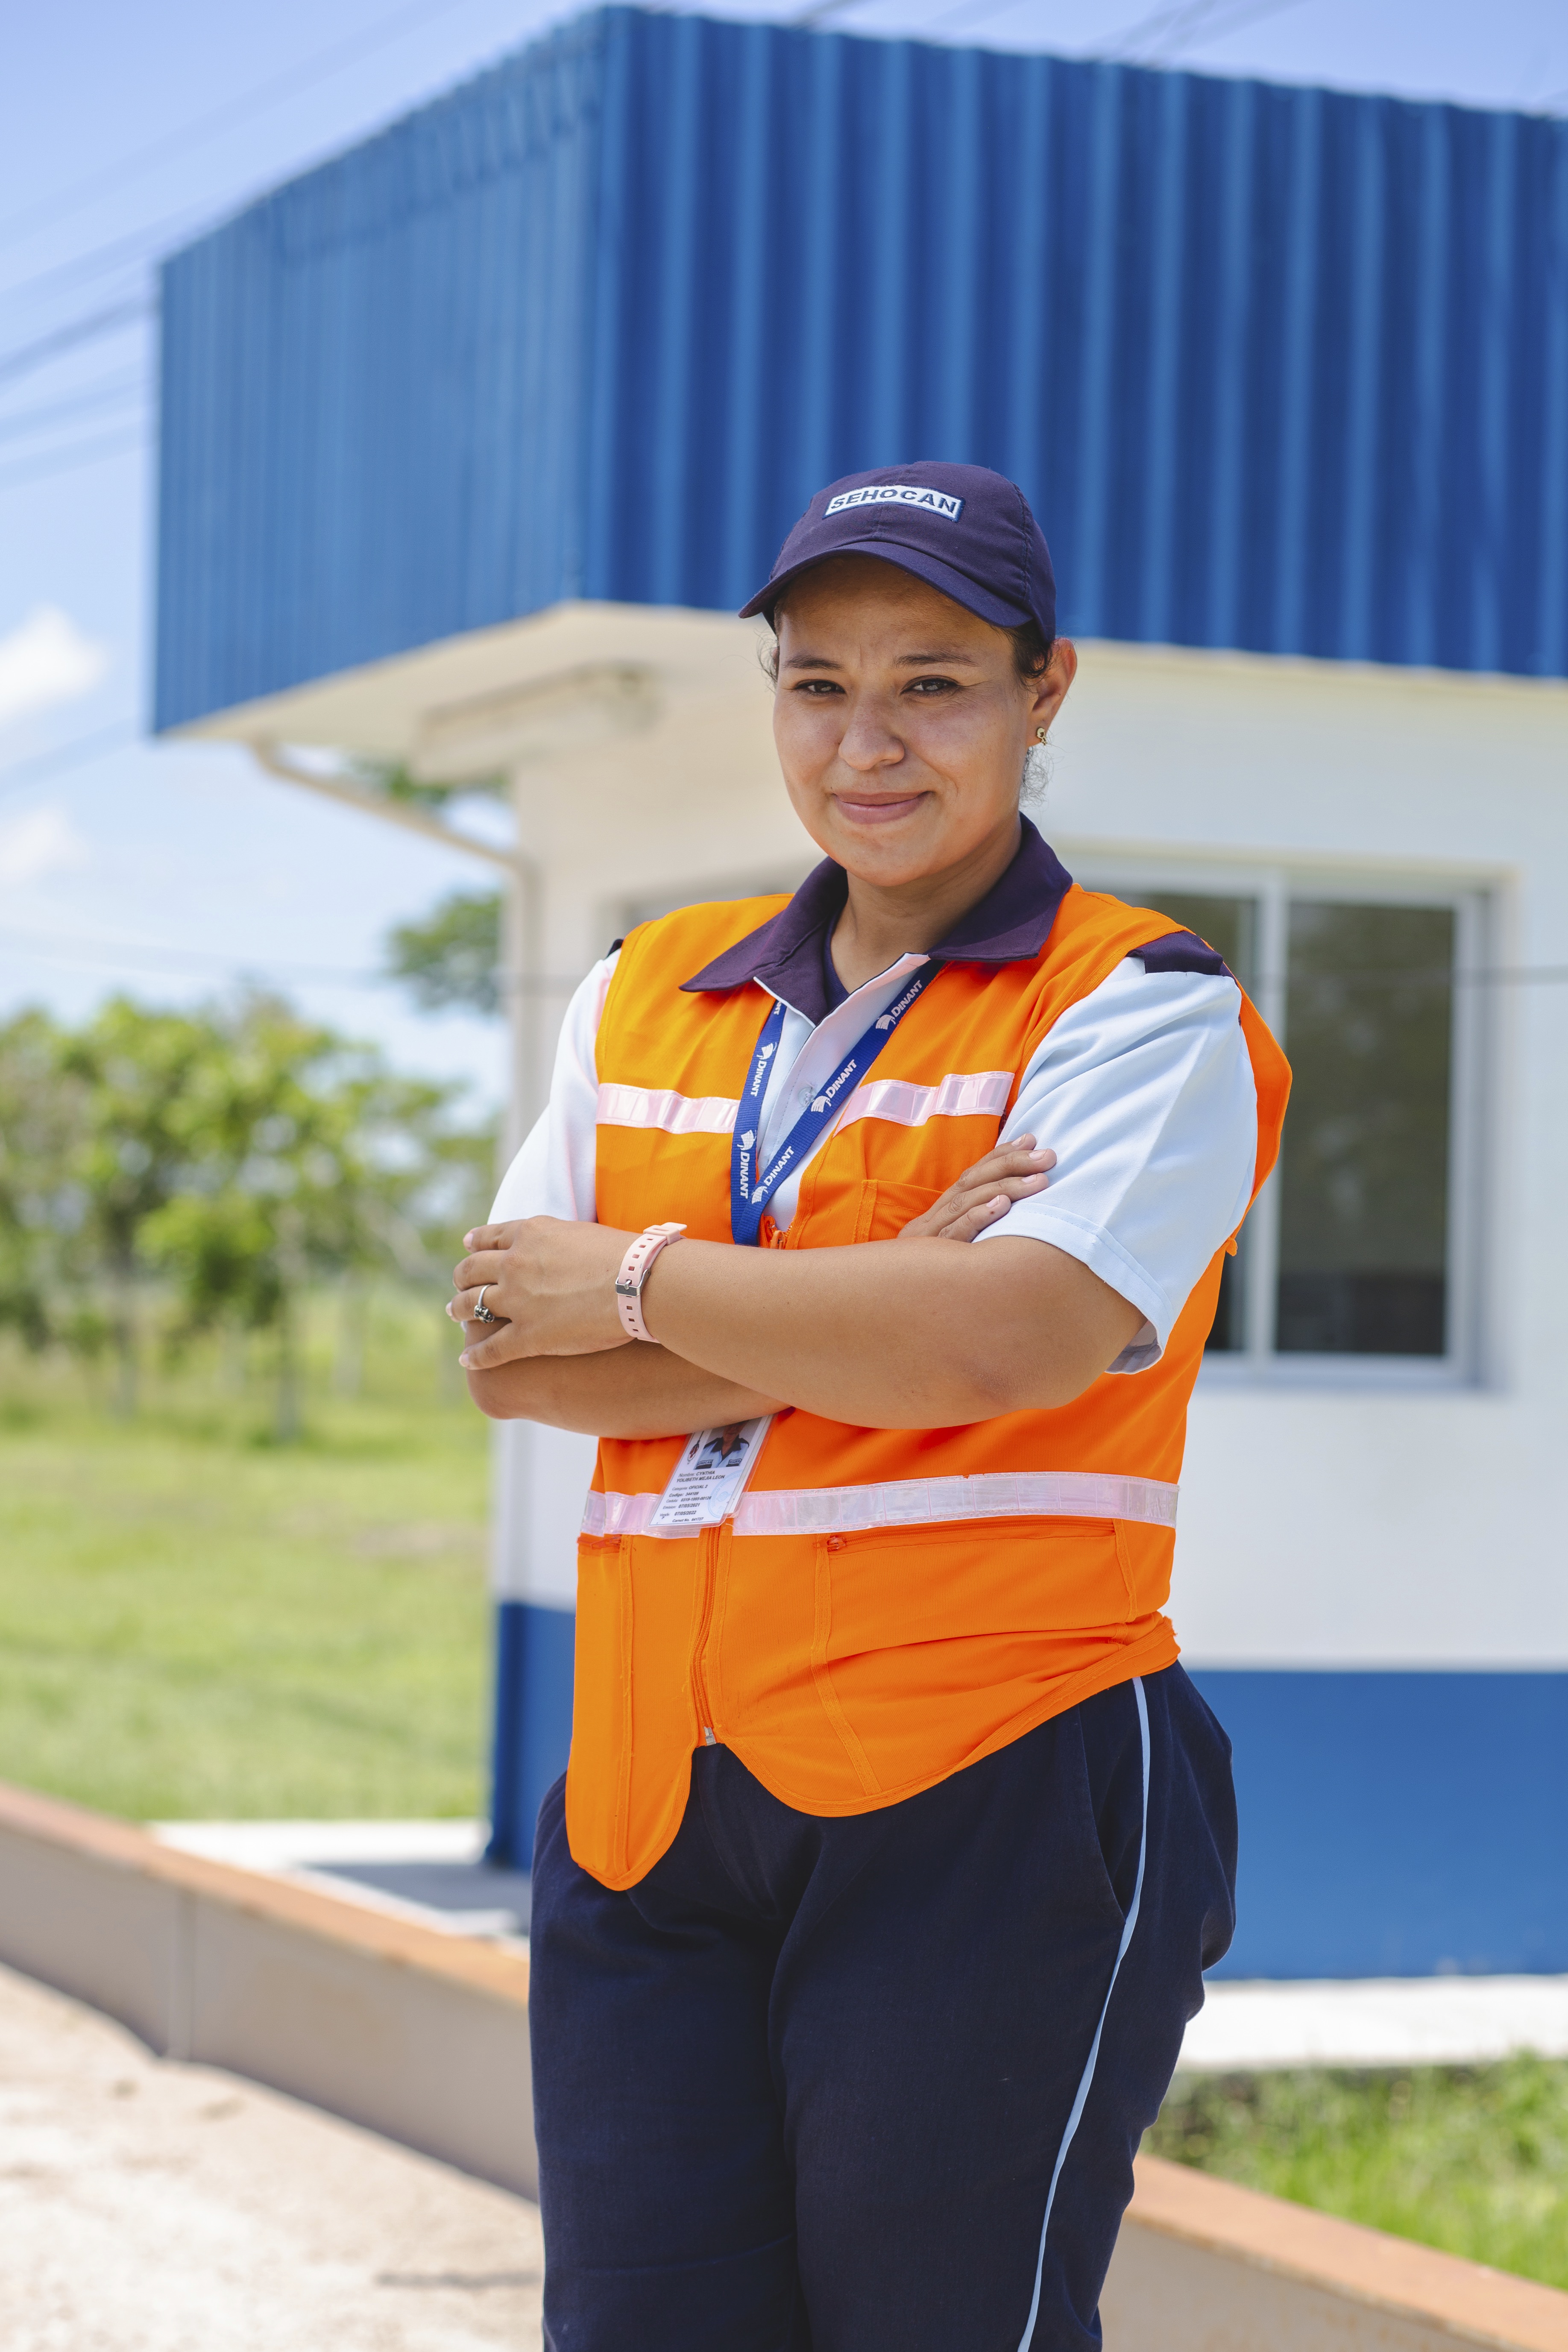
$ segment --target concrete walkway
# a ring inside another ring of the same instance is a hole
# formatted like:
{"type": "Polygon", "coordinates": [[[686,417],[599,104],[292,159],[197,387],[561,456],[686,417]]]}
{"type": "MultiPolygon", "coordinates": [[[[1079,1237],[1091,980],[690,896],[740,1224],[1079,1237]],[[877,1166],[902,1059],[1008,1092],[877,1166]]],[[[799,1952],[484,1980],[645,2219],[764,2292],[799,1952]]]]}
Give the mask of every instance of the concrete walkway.
{"type": "Polygon", "coordinates": [[[527,1936],[530,1880],[522,1871],[492,1868],[482,1860],[489,1826],[480,1821],[306,1821],[277,1822],[182,1822],[148,1823],[152,1835],[184,1852],[311,1885],[447,1931],[508,1941],[527,1936]]]}
{"type": "Polygon", "coordinates": [[[537,2210],[530,2204],[258,2086],[204,2067],[163,2063],[100,2014],[0,1968],[0,2337],[7,2352],[476,2352],[502,2344],[518,2352],[539,2342],[542,2254],[537,2210]]]}
{"type": "Polygon", "coordinates": [[[1180,2061],[1184,2069],[1242,2071],[1319,2064],[1351,2067],[1477,2063],[1528,2049],[1546,2057],[1568,2056],[1568,1979],[1562,1977],[1455,1977],[1349,1981],[1210,1982],[1205,2008],[1188,2027],[1180,2061]]]}

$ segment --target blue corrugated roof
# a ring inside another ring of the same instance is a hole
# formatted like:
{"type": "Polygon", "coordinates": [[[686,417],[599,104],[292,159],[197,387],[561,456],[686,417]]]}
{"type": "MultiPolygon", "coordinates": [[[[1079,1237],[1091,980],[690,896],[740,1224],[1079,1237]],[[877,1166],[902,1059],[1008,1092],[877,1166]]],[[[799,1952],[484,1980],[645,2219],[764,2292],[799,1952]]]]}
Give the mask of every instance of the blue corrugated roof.
{"type": "Polygon", "coordinates": [[[1124,639],[1555,676],[1568,675],[1568,124],[1560,120],[614,8],[593,13],[229,222],[166,266],[157,722],[164,727],[574,595],[722,608],[742,602],[811,490],[836,473],[929,455],[987,462],[1023,482],[1054,546],[1066,628],[1124,639]]]}

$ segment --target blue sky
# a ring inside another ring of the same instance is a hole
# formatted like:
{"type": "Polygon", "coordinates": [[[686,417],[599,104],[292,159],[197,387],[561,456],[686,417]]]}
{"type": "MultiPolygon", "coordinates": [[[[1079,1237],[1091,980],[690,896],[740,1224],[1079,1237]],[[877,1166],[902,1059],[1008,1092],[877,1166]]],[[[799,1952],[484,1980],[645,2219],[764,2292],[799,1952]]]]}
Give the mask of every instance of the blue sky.
{"type": "MultiPolygon", "coordinates": [[[[282,985],[313,1014],[382,1043],[403,1066],[468,1079],[487,1097],[500,1087],[501,1040],[488,1024],[416,1016],[397,991],[372,983],[385,930],[487,869],[259,777],[242,754],[143,742],[153,588],[148,454],[154,348],[147,305],[153,257],[245,200],[436,93],[572,10],[516,0],[277,0],[266,10],[216,9],[192,0],[53,0],[50,8],[11,12],[0,103],[0,1018],[31,1002],[76,1018],[117,986],[155,1002],[187,1001],[249,975],[282,985]],[[111,313],[115,323],[46,360],[26,361],[35,346],[111,313]],[[51,766],[63,750],[104,737],[102,755],[51,766]]],[[[1568,6],[1556,0],[867,0],[816,12],[844,28],[1103,56],[1568,113],[1568,6]]],[[[787,16],[743,0],[712,13],[787,16]]]]}

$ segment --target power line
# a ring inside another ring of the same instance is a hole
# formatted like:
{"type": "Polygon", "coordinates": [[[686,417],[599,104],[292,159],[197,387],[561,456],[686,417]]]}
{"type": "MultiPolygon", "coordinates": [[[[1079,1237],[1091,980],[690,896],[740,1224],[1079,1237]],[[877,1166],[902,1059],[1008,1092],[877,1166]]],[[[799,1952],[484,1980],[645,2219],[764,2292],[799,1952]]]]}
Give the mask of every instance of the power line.
{"type": "Polygon", "coordinates": [[[154,943],[29,931],[6,925],[3,936],[4,944],[48,961],[207,974],[217,977],[264,972],[304,983],[364,987],[388,985],[392,975],[346,968],[294,965],[269,960],[258,964],[209,951],[175,950],[154,943]]]}
{"type": "Polygon", "coordinates": [[[49,751],[0,769],[0,795],[54,773],[91,761],[132,739],[137,733],[136,720],[128,717],[49,751]]]}
{"type": "MultiPolygon", "coordinates": [[[[1205,44],[1221,39],[1250,24],[1301,4],[1301,0],[1251,0],[1251,5],[1245,5],[1219,22],[1203,29],[1201,38],[1205,44]]],[[[1163,53],[1162,60],[1173,53],[1167,50],[1163,53]]],[[[1185,46],[1185,35],[1179,46],[1185,46]]]]}
{"type": "MultiPolygon", "coordinates": [[[[298,964],[271,958],[258,961],[208,950],[183,950],[149,942],[32,931],[7,925],[0,938],[0,946],[17,948],[44,961],[99,967],[149,970],[245,979],[263,975],[300,984],[375,989],[408,985],[406,976],[390,971],[298,964]]],[[[497,979],[501,996],[570,993],[579,986],[583,974],[499,973],[497,979]]]]}
{"type": "Polygon", "coordinates": [[[1203,19],[1210,16],[1222,0],[1174,0],[1174,4],[1157,7],[1113,37],[1110,46],[1100,54],[1112,61],[1126,58],[1142,42],[1174,30],[1177,34],[1201,26],[1203,19]]]}
{"type": "MultiPolygon", "coordinates": [[[[1092,58],[1108,62],[1154,64],[1167,62],[1185,47],[1218,39],[1257,19],[1300,4],[1300,0],[1251,0],[1217,23],[1210,21],[1226,0],[1171,0],[1111,37],[1108,46],[1093,50],[1092,58]],[[1173,47],[1165,41],[1152,54],[1138,58],[1134,54],[1145,42],[1173,35],[1173,47]]],[[[976,26],[1027,5],[1027,0],[961,0],[961,4],[922,21],[921,31],[956,30],[976,26]]],[[[810,22],[839,6],[860,5],[860,0],[821,0],[796,22],[810,22]]]]}
{"type": "Polygon", "coordinates": [[[1301,0],[1248,0],[1215,23],[1213,19],[1226,6],[1226,0],[1177,0],[1177,5],[1163,5],[1124,30],[1101,55],[1111,61],[1131,61],[1134,50],[1152,39],[1157,44],[1154,53],[1142,61],[1151,64],[1170,58],[1194,42],[1206,45],[1251,22],[1301,4],[1301,0]]]}
{"type": "Polygon", "coordinates": [[[36,371],[64,352],[121,331],[136,320],[153,314],[157,306],[143,293],[129,300],[123,300],[70,322],[29,343],[0,354],[0,383],[36,371]]]}
{"type": "Polygon", "coordinates": [[[19,300],[120,268],[129,269],[157,256],[162,247],[213,217],[212,202],[205,201],[166,214],[132,232],[115,237],[0,289],[0,301],[19,300]]]}
{"type": "Polygon", "coordinates": [[[181,154],[374,53],[415,26],[448,15],[469,0],[416,0],[370,33],[360,33],[316,53],[310,58],[105,167],[62,194],[0,223],[0,248],[5,248],[153,168],[173,155],[181,154]]]}
{"type": "Polygon", "coordinates": [[[959,29],[985,21],[997,16],[1012,13],[1018,7],[1026,5],[1026,0],[963,0],[963,5],[942,11],[935,16],[923,21],[920,28],[922,34],[943,29],[959,29]]]}
{"type": "Polygon", "coordinates": [[[46,429],[63,417],[85,414],[121,404],[126,398],[146,394],[147,384],[144,372],[139,369],[121,373],[69,396],[27,411],[0,414],[0,442],[28,437],[32,433],[46,429]]]}
{"type": "Polygon", "coordinates": [[[821,26],[830,19],[846,14],[849,9],[865,5],[865,0],[812,0],[812,4],[787,20],[793,28],[809,28],[821,26]]]}
{"type": "Polygon", "coordinates": [[[0,471],[0,489],[19,487],[146,447],[150,437],[145,425],[132,431],[68,446],[0,471]]]}

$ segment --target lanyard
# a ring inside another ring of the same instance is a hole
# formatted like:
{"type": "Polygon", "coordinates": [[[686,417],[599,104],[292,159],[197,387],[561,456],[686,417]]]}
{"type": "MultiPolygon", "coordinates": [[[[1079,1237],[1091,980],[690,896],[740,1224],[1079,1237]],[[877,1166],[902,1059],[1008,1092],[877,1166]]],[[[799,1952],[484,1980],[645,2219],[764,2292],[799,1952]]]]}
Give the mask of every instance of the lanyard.
{"type": "Polygon", "coordinates": [[[845,1088],[865,1073],[940,967],[929,965],[914,976],[894,1003],[868,1027],[804,1112],[765,1169],[756,1170],[761,1108],[785,1017],[786,1005],[775,1001],[762,1028],[737,1113],[731,1148],[731,1234],[736,1244],[757,1245],[763,1209],[784,1178],[803,1162],[819,1135],[836,1115],[845,1088]]]}

